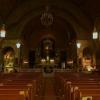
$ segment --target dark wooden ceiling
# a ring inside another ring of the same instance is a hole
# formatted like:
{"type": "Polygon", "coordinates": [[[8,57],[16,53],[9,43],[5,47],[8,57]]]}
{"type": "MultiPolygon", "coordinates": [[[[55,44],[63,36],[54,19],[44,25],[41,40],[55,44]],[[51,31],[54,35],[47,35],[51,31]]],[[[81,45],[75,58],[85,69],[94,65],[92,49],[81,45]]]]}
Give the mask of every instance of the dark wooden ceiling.
{"type": "MultiPolygon", "coordinates": [[[[0,0],[0,16],[5,20],[9,17],[11,13],[15,12],[16,10],[17,9],[22,6],[24,6],[22,5],[30,7],[28,3],[31,1],[33,4],[33,6],[35,5],[36,2],[36,6],[39,7],[40,4],[41,6],[41,3],[45,5],[48,4],[52,4],[50,3],[54,4],[52,3],[56,4],[54,3],[57,2],[61,4],[63,3],[67,4],[69,2],[73,5],[80,9],[82,12],[88,16],[89,16],[90,19],[95,19],[95,18],[100,16],[100,0],[58,0],[60,1],[54,0],[0,0]]],[[[33,9],[34,8],[36,7],[33,7],[33,9]]],[[[67,8],[67,5],[66,6],[67,8]]]]}
{"type": "Polygon", "coordinates": [[[18,38],[21,36],[28,36],[24,34],[27,34],[34,37],[38,34],[37,33],[43,32],[43,30],[48,30],[41,25],[40,21],[40,17],[45,8],[45,6],[49,6],[50,7],[50,11],[53,15],[54,19],[54,21],[53,25],[49,28],[48,29],[50,34],[52,32],[63,38],[65,35],[62,36],[62,32],[64,34],[65,34],[69,32],[71,33],[73,30],[73,33],[77,34],[77,38],[81,39],[86,37],[91,37],[90,35],[93,30],[94,25],[97,20],[97,28],[99,29],[100,25],[98,24],[100,15],[100,0],[0,0],[0,24],[5,23],[6,25],[7,33],[7,37],[12,39],[13,38],[18,38]],[[70,30],[69,28],[70,25],[70,30]]]}

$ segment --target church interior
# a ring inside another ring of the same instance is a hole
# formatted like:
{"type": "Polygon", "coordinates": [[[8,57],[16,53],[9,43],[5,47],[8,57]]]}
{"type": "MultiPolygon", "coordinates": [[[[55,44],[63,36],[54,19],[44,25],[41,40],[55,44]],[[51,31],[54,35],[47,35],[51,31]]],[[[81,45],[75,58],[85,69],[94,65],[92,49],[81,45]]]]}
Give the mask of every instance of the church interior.
{"type": "Polygon", "coordinates": [[[100,100],[100,8],[99,3],[100,5],[100,0],[41,0],[0,0],[0,100],[100,100]]]}

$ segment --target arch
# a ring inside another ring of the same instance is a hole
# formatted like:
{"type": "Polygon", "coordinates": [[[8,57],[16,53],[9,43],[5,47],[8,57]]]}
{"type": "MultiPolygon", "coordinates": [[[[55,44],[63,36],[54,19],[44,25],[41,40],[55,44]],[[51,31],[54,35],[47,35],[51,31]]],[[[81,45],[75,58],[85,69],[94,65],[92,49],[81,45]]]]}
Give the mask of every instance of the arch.
{"type": "Polygon", "coordinates": [[[91,47],[87,46],[89,47],[85,47],[83,50],[83,56],[82,60],[83,70],[90,71],[95,70],[93,63],[94,65],[93,53],[93,49],[92,51],[91,47]]]}
{"type": "MultiPolygon", "coordinates": [[[[51,1],[49,3],[52,8],[51,10],[57,18],[58,17],[62,18],[64,19],[70,23],[73,27],[76,32],[76,33],[81,33],[79,32],[86,33],[90,32],[90,29],[92,25],[92,23],[82,11],[72,3],[68,1],[64,2],[66,1],[58,2],[60,1],[55,1],[55,3],[51,1]],[[60,13],[55,13],[58,12],[60,13]]],[[[41,15],[41,14],[44,9],[44,7],[46,4],[45,2],[40,3],[37,1],[34,2],[34,4],[31,0],[30,2],[23,2],[23,4],[12,11],[11,15],[8,17],[6,23],[7,21],[7,24],[11,25],[11,29],[12,27],[14,28],[12,29],[16,28],[14,29],[18,31],[14,31],[17,33],[17,35],[21,36],[20,35],[23,31],[24,28],[29,21],[34,18],[41,15]],[[17,26],[15,26],[13,27],[13,22],[14,23],[18,23],[17,26]],[[20,12],[20,14],[22,15],[18,16],[20,12]],[[16,19],[17,20],[12,20],[12,19],[16,19]]],[[[10,31],[9,33],[10,35],[10,33],[13,34],[14,30],[10,31]]],[[[79,35],[81,34],[77,34],[79,35]]]]}
{"type": "Polygon", "coordinates": [[[31,45],[31,44],[36,46],[39,42],[40,41],[44,38],[46,37],[50,37],[54,39],[56,42],[58,47],[61,46],[59,47],[64,47],[71,38],[72,40],[77,38],[77,34],[71,24],[66,21],[65,19],[59,17],[54,21],[53,25],[52,25],[49,27],[48,28],[43,26],[43,24],[42,26],[39,19],[38,22],[33,19],[28,22],[24,28],[22,32],[22,33],[21,37],[31,45]],[[57,41],[60,40],[59,42],[57,41]],[[35,41],[37,42],[34,42],[35,41]],[[62,45],[59,45],[60,44],[62,45]]]}
{"type": "Polygon", "coordinates": [[[92,57],[93,53],[93,52],[91,48],[92,47],[85,47],[83,50],[83,57],[90,58],[92,57]]]}
{"type": "Polygon", "coordinates": [[[5,46],[2,50],[2,54],[3,62],[3,71],[6,73],[12,72],[14,69],[14,64],[15,60],[14,62],[15,58],[15,52],[13,48],[9,46],[6,47],[5,46]]]}
{"type": "Polygon", "coordinates": [[[7,52],[11,51],[14,55],[14,50],[11,46],[7,46],[3,48],[2,51],[2,52],[4,56],[7,52]]]}
{"type": "Polygon", "coordinates": [[[55,54],[55,40],[54,39],[50,37],[45,37],[47,38],[43,38],[40,43],[41,57],[46,58],[48,55],[50,58],[54,58],[55,54]]]}

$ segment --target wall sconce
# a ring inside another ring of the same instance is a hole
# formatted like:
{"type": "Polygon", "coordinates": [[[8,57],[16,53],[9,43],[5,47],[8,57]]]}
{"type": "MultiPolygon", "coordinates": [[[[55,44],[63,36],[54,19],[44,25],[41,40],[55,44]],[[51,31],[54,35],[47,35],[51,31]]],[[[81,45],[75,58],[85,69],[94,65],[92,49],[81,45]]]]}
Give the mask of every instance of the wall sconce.
{"type": "Polygon", "coordinates": [[[20,61],[21,58],[20,51],[21,53],[20,48],[21,44],[22,43],[18,42],[17,41],[16,46],[18,50],[18,66],[21,67],[20,64],[21,64],[20,61]]]}

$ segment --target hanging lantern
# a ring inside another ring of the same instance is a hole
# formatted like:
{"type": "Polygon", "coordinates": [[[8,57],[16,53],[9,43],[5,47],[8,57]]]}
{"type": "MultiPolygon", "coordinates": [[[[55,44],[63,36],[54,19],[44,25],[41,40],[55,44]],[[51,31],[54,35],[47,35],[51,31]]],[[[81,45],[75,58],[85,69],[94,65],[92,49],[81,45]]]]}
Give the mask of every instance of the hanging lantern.
{"type": "Polygon", "coordinates": [[[19,48],[20,48],[21,44],[22,43],[17,42],[19,43],[16,43],[16,47],[19,48]]]}
{"type": "Polygon", "coordinates": [[[93,39],[98,39],[98,33],[95,27],[93,32],[92,36],[93,34],[93,39]]]}
{"type": "Polygon", "coordinates": [[[5,28],[5,24],[3,24],[0,31],[0,36],[1,38],[5,38],[6,34],[5,28]]]}
{"type": "Polygon", "coordinates": [[[81,43],[77,43],[77,48],[80,48],[81,47],[81,43]]]}

